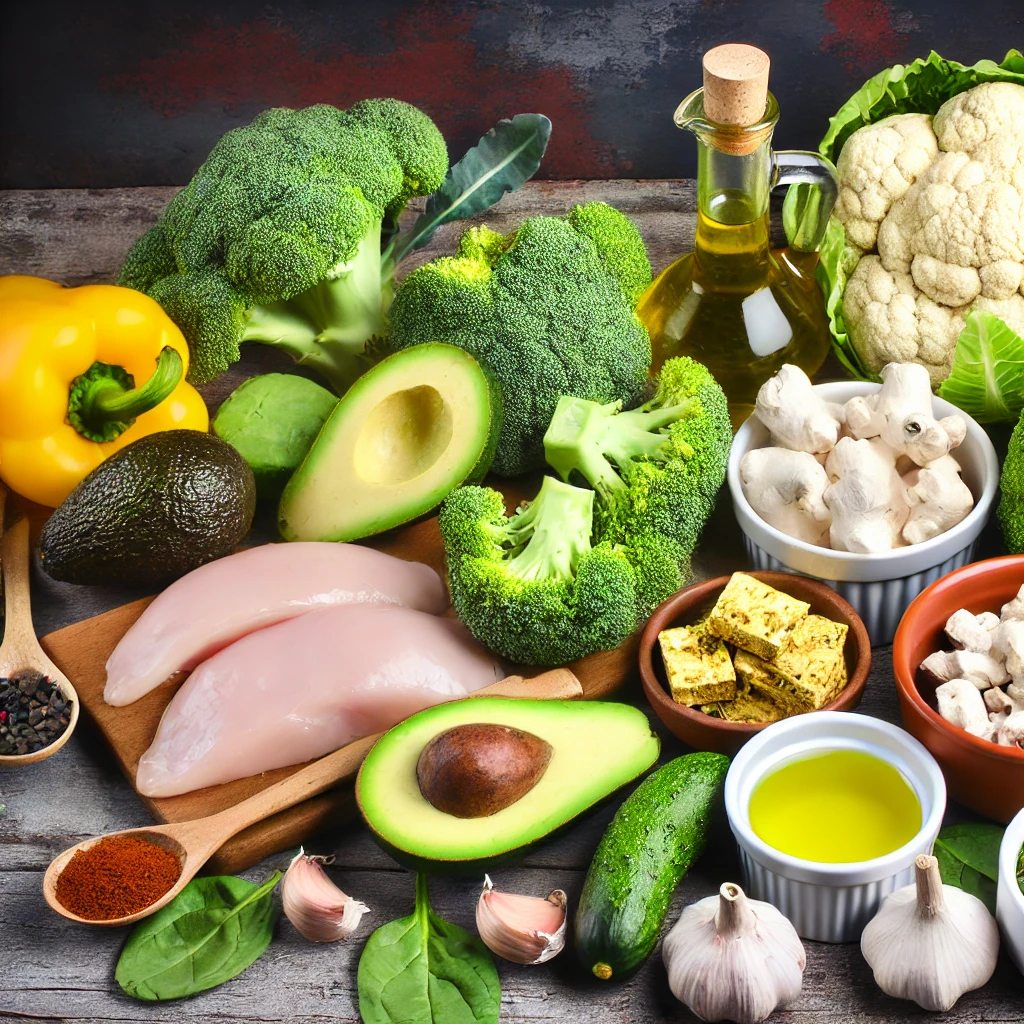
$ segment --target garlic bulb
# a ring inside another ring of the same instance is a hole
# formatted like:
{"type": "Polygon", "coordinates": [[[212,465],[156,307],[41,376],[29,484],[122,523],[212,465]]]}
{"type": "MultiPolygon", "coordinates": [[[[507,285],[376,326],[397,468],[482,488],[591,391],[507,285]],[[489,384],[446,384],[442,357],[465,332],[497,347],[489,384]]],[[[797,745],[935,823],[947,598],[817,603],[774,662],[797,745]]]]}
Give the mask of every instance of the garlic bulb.
{"type": "Polygon", "coordinates": [[[803,946],[792,924],[772,904],[748,899],[739,885],[724,883],[718,896],[708,897],[686,908],[663,942],[663,956],[672,993],[704,1021],[730,1021],[739,1024],[756,1024],[770,1016],[776,1008],[790,1002],[800,994],[806,958],[803,946]]]}
{"type": "Polygon", "coordinates": [[[355,931],[362,916],[370,911],[367,906],[343,893],[329,878],[321,865],[326,859],[307,855],[301,847],[284,876],[281,886],[282,904],[285,915],[298,931],[308,940],[318,942],[331,942],[348,937],[355,931]]]}
{"type": "Polygon", "coordinates": [[[490,950],[503,958],[518,964],[539,964],[548,961],[562,951],[565,943],[567,898],[563,890],[554,890],[545,898],[504,893],[495,890],[489,876],[485,876],[485,882],[476,909],[476,924],[481,939],[490,950]]]}
{"type": "Polygon", "coordinates": [[[985,985],[995,969],[999,944],[998,927],[982,901],[958,888],[942,884],[936,857],[921,854],[915,860],[916,882],[886,896],[879,909],[862,933],[861,948],[864,957],[873,970],[876,983],[887,995],[912,1000],[926,1010],[948,1011],[963,993],[985,985]]]}

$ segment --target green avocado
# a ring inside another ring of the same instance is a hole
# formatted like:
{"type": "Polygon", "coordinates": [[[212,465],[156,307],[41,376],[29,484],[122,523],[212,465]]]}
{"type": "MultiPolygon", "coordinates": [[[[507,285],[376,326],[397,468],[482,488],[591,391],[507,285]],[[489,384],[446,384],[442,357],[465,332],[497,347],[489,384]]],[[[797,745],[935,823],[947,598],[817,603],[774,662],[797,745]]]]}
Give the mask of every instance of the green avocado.
{"type": "Polygon", "coordinates": [[[41,531],[40,552],[42,567],[53,579],[83,585],[161,586],[210,561],[230,553],[249,531],[255,511],[255,484],[251,468],[231,445],[209,434],[193,430],[177,429],[148,435],[119,450],[84,478],[54,512],[41,531]]]}
{"type": "Polygon", "coordinates": [[[293,374],[271,373],[247,379],[222,403],[211,425],[213,433],[235,447],[253,470],[259,498],[277,500],[292,473],[300,465],[338,401],[337,396],[313,381],[293,374]]]}
{"type": "Polygon", "coordinates": [[[356,795],[361,812],[377,842],[399,862],[414,869],[436,873],[472,873],[514,858],[647,770],[657,760],[660,743],[639,709],[618,703],[528,700],[481,697],[438,705],[412,716],[385,734],[367,755],[357,778],[356,795]],[[499,725],[525,733],[550,747],[550,758],[532,787],[503,809],[478,817],[462,817],[440,810],[423,795],[417,769],[425,747],[457,726],[499,725]]]}
{"type": "Polygon", "coordinates": [[[359,378],[337,404],[306,457],[286,485],[279,508],[279,530],[286,541],[352,541],[396,527],[434,509],[454,487],[481,479],[491,464],[500,429],[500,401],[496,383],[467,352],[454,346],[434,343],[416,346],[391,355],[359,378]]]}

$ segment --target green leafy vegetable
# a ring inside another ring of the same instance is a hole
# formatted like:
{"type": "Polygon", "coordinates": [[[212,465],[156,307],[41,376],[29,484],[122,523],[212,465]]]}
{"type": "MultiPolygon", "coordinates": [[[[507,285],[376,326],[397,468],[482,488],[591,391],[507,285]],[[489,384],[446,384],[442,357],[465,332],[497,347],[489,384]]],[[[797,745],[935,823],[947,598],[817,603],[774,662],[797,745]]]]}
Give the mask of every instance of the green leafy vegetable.
{"type": "Polygon", "coordinates": [[[133,998],[149,1001],[176,999],[210,989],[239,975],[262,954],[271,941],[276,915],[272,893],[283,875],[278,870],[261,887],[244,879],[228,876],[198,878],[190,882],[174,900],[143,922],[131,934],[122,951],[114,976],[123,991],[133,998]]]}
{"type": "Polygon", "coordinates": [[[1016,879],[1023,894],[1024,892],[1024,847],[1021,848],[1016,867],[1016,879]]]}
{"type": "Polygon", "coordinates": [[[490,208],[507,192],[517,190],[537,171],[546,149],[552,127],[549,118],[540,114],[519,114],[508,120],[502,120],[492,129],[450,169],[441,187],[428,198],[425,211],[417,220],[410,231],[397,239],[391,258],[395,265],[411,251],[426,246],[439,226],[450,221],[467,218],[490,208]]]}
{"type": "Polygon", "coordinates": [[[939,387],[938,394],[982,423],[1013,421],[1019,417],[1024,406],[1024,339],[993,314],[976,310],[968,314],[966,325],[958,340],[950,376],[939,387]]]}
{"type": "Polygon", "coordinates": [[[999,848],[1004,829],[997,825],[985,823],[970,823],[948,826],[940,831],[934,846],[934,854],[938,861],[943,883],[958,887],[983,901],[991,912],[995,914],[999,848]]]}
{"type": "Polygon", "coordinates": [[[364,1024],[497,1024],[500,1004],[500,985],[491,955],[480,940],[463,929],[437,917],[430,908],[426,875],[417,875],[416,904],[412,915],[391,922],[377,929],[366,943],[358,967],[359,1008],[364,1024]]]}

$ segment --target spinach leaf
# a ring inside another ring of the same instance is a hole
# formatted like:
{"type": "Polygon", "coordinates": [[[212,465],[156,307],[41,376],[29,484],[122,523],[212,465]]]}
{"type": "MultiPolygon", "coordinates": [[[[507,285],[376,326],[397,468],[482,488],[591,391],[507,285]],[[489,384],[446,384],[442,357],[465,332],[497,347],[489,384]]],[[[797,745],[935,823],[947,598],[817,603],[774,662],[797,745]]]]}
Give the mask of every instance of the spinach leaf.
{"type": "Polygon", "coordinates": [[[240,974],[264,952],[271,939],[277,914],[271,894],[283,875],[278,870],[261,886],[240,878],[225,876],[197,878],[190,882],[174,900],[137,926],[126,942],[116,967],[115,979],[126,994],[140,1000],[156,1001],[180,998],[212,988],[240,974]]]}
{"type": "Polygon", "coordinates": [[[995,913],[999,847],[1004,829],[998,825],[983,823],[970,823],[948,826],[940,831],[934,846],[934,854],[938,861],[943,883],[958,887],[982,900],[991,912],[995,913]]]}
{"type": "Polygon", "coordinates": [[[358,967],[359,1008],[364,1024],[497,1024],[500,1004],[500,985],[491,954],[479,939],[458,926],[436,917],[429,905],[426,875],[417,875],[415,912],[378,928],[366,942],[358,967]]]}
{"type": "Polygon", "coordinates": [[[1022,847],[1016,865],[1016,879],[1023,894],[1024,892],[1024,847],[1022,847]]]}

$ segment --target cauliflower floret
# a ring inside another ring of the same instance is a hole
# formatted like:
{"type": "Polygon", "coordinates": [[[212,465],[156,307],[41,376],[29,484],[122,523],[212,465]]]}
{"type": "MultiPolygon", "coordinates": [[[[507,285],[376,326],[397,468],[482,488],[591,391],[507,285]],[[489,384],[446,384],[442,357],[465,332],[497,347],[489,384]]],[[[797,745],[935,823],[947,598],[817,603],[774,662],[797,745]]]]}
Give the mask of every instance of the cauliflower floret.
{"type": "Polygon", "coordinates": [[[987,274],[984,282],[978,270],[996,262],[1023,264],[1024,260],[1024,224],[1021,219],[1022,195],[1013,185],[992,179],[986,166],[963,153],[942,153],[927,171],[892,208],[878,231],[878,251],[884,267],[891,272],[912,270],[916,285],[935,301],[954,306],[966,304],[983,292],[983,286],[993,289],[992,298],[1006,297],[1007,272],[987,274]]]}
{"type": "Polygon", "coordinates": [[[868,254],[858,264],[847,285],[843,300],[843,314],[855,348],[871,371],[877,374],[888,362],[917,362],[926,366],[933,386],[949,376],[957,338],[964,327],[964,311],[937,304],[918,290],[910,273],[887,271],[878,256],[868,254]]]}
{"type": "Polygon", "coordinates": [[[844,226],[848,241],[862,250],[874,249],[878,228],[893,203],[904,195],[919,175],[927,169],[938,154],[938,144],[928,116],[923,114],[905,114],[893,116],[859,129],[849,138],[841,151],[837,165],[840,188],[835,213],[844,226]]]}
{"type": "Polygon", "coordinates": [[[986,311],[998,317],[1011,329],[1018,334],[1024,336],[1024,298],[1020,295],[1013,295],[1006,299],[998,300],[980,297],[972,304],[971,308],[986,311]]]}
{"type": "Polygon", "coordinates": [[[941,150],[952,152],[964,152],[988,167],[990,176],[1011,184],[1019,191],[1024,192],[1024,87],[1010,83],[984,83],[947,100],[936,114],[932,125],[941,150]]]}

